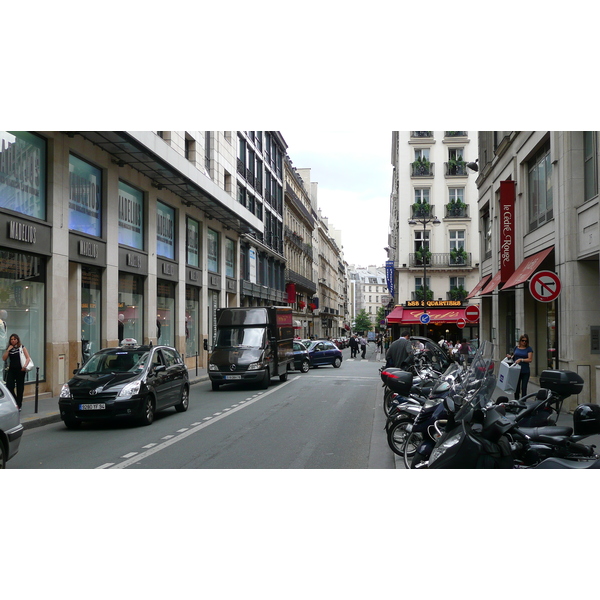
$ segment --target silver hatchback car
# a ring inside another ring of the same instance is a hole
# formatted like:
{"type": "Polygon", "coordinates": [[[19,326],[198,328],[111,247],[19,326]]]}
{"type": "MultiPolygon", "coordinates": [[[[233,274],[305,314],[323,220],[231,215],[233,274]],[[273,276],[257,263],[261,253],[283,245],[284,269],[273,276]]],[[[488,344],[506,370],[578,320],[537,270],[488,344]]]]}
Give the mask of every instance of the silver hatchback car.
{"type": "Polygon", "coordinates": [[[20,423],[20,417],[18,407],[12,395],[2,381],[0,381],[0,469],[5,468],[6,462],[10,459],[17,453],[24,427],[20,423]]]}

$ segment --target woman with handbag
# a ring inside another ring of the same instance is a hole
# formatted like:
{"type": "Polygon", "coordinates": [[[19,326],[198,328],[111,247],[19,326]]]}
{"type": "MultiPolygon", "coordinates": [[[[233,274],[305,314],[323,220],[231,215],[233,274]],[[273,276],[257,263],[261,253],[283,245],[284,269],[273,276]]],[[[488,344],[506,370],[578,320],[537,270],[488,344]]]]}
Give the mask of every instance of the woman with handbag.
{"type": "Polygon", "coordinates": [[[12,333],[9,339],[9,344],[2,357],[4,361],[8,361],[8,374],[6,380],[6,385],[15,398],[20,412],[21,411],[23,399],[25,376],[28,364],[32,362],[27,350],[21,343],[19,336],[12,333]]]}
{"type": "Polygon", "coordinates": [[[529,338],[527,334],[523,334],[520,338],[518,344],[515,348],[512,355],[508,354],[506,358],[510,357],[514,360],[515,364],[520,364],[521,366],[520,376],[515,389],[514,396],[515,400],[527,395],[527,386],[530,376],[530,364],[533,359],[533,349],[529,344],[529,338]]]}

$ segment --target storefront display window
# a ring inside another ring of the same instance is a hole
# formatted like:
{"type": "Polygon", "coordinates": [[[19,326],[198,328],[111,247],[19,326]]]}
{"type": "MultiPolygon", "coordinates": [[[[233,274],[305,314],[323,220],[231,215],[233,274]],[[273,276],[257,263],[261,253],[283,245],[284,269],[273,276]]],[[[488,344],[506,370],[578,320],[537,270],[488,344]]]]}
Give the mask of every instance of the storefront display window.
{"type": "Polygon", "coordinates": [[[144,196],[142,192],[119,180],[119,216],[118,220],[119,226],[119,244],[125,245],[140,250],[144,250],[144,196]]]}
{"type": "Polygon", "coordinates": [[[235,278],[235,255],[236,243],[232,240],[227,237],[225,241],[226,261],[226,277],[235,278]]]}
{"type": "Polygon", "coordinates": [[[119,340],[130,338],[136,339],[139,343],[143,343],[143,326],[144,304],[144,277],[126,273],[119,273],[119,291],[118,291],[119,303],[118,307],[119,311],[119,340]]]}
{"type": "Polygon", "coordinates": [[[199,222],[188,217],[186,220],[186,246],[187,252],[186,261],[188,265],[199,268],[200,262],[199,258],[200,236],[199,222]]]}
{"type": "MultiPolygon", "coordinates": [[[[44,366],[45,298],[45,285],[46,263],[45,258],[32,254],[0,250],[0,318],[3,322],[0,326],[0,347],[6,348],[11,334],[16,333],[28,351],[39,372],[40,380],[45,378],[44,366]]],[[[26,381],[33,381],[35,377],[35,369],[28,373],[26,381]]]]}
{"type": "Polygon", "coordinates": [[[102,172],[88,163],[70,154],[69,159],[69,229],[100,238],[102,233],[101,222],[102,172]]]}
{"type": "Polygon", "coordinates": [[[215,273],[219,273],[219,233],[209,229],[207,231],[207,264],[208,270],[215,273]]]}
{"type": "Polygon", "coordinates": [[[0,207],[43,220],[46,220],[46,142],[42,138],[27,132],[0,132],[0,207]]]}
{"type": "Polygon", "coordinates": [[[158,280],[157,285],[157,343],[170,346],[174,346],[175,302],[175,283],[163,280],[158,280]]]}
{"type": "Polygon", "coordinates": [[[82,266],[81,314],[81,331],[82,353],[81,362],[85,363],[93,353],[97,352],[101,347],[101,270],[97,268],[82,266]]]}
{"type": "Polygon", "coordinates": [[[157,218],[156,228],[157,236],[157,254],[168,259],[175,259],[175,210],[158,201],[156,206],[157,218]]]}

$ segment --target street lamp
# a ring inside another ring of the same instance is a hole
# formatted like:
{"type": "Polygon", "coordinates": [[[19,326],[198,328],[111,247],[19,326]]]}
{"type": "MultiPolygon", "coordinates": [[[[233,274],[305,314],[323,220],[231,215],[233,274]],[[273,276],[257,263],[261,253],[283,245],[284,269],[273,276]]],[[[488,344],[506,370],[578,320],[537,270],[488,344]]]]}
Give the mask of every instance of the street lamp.
{"type": "MultiPolygon", "coordinates": [[[[423,255],[423,274],[424,272],[423,281],[423,313],[426,315],[427,311],[426,307],[427,291],[426,275],[427,269],[427,258],[425,253],[426,229],[427,224],[431,223],[435,226],[439,225],[442,222],[435,216],[430,216],[426,217],[409,219],[408,224],[411,225],[423,224],[423,238],[422,243],[423,255]]],[[[424,333],[424,337],[426,337],[426,324],[423,322],[424,333]]],[[[429,249],[429,243],[426,248],[429,249]]]]}

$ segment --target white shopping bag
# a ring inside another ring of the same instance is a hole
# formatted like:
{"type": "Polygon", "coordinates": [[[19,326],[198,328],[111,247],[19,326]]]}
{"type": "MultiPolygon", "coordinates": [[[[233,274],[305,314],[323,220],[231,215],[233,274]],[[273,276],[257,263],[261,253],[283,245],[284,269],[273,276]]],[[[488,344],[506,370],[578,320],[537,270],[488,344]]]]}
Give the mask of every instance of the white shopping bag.
{"type": "Polygon", "coordinates": [[[506,392],[514,392],[518,381],[521,369],[521,364],[516,364],[510,365],[505,359],[501,361],[497,381],[497,387],[506,392]]]}

